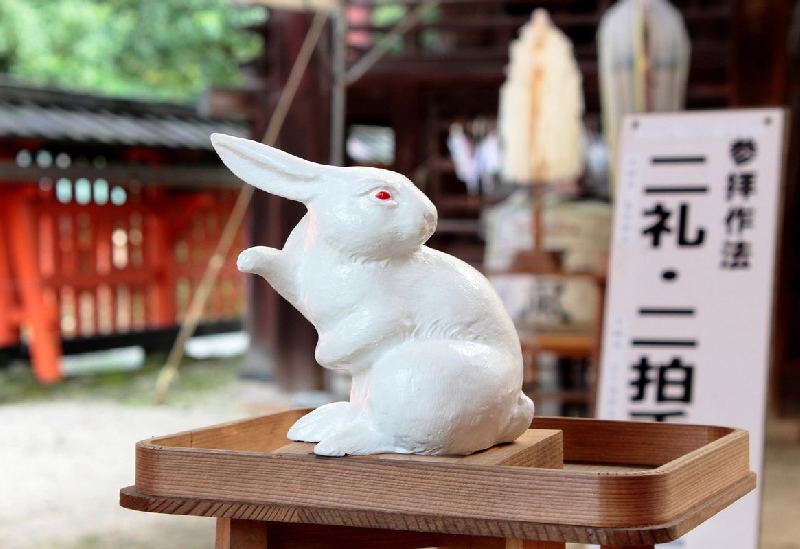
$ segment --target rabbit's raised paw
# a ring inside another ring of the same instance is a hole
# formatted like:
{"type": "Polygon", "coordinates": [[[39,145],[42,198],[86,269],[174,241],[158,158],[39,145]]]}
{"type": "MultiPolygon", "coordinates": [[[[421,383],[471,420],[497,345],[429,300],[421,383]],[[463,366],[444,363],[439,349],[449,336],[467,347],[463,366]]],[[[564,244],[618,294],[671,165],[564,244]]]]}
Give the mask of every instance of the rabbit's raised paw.
{"type": "Polygon", "coordinates": [[[259,274],[269,267],[270,263],[280,254],[279,250],[263,246],[257,246],[245,250],[240,253],[237,259],[237,268],[243,272],[259,274]]]}

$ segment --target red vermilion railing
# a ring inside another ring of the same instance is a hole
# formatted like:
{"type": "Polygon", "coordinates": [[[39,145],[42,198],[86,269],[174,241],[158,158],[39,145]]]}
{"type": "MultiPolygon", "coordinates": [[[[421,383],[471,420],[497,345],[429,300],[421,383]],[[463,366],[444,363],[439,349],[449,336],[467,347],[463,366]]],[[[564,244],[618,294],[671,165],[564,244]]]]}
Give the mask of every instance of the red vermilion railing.
{"type": "MultiPolygon", "coordinates": [[[[175,190],[158,186],[111,184],[104,180],[63,180],[0,187],[0,347],[28,342],[36,375],[42,382],[60,379],[60,340],[97,336],[173,326],[179,323],[204,271],[235,199],[236,189],[175,190]]],[[[240,231],[204,312],[204,321],[241,317],[244,309],[243,279],[235,266],[235,253],[246,245],[244,231],[240,231]]]]}

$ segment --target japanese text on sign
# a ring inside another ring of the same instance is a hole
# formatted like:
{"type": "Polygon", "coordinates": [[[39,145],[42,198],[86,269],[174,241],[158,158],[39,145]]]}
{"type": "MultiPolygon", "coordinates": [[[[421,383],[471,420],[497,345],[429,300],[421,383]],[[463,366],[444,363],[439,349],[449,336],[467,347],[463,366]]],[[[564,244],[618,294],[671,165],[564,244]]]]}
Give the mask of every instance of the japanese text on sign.
{"type": "MultiPolygon", "coordinates": [[[[770,341],[771,310],[783,144],[783,112],[778,109],[628,116],[623,126],[615,201],[615,216],[598,399],[598,417],[613,419],[683,422],[735,426],[750,431],[752,468],[760,470],[770,341]]],[[[759,495],[753,495],[719,515],[736,517],[717,530],[713,526],[714,520],[689,534],[688,540],[703,539],[695,546],[757,547],[759,495]]]]}

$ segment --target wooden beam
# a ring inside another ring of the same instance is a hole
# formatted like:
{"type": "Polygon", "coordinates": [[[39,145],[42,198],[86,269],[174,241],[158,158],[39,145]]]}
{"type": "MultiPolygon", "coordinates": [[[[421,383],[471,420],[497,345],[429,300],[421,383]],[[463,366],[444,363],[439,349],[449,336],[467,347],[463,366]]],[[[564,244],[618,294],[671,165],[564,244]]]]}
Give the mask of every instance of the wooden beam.
{"type": "Polygon", "coordinates": [[[45,178],[55,181],[61,178],[66,178],[73,181],[79,178],[96,179],[101,178],[111,183],[129,183],[137,181],[143,184],[158,184],[171,187],[193,188],[204,187],[239,187],[243,182],[222,165],[203,167],[181,166],[156,167],[114,164],[102,168],[75,166],[64,168],[53,167],[43,168],[37,166],[21,167],[12,162],[0,162],[0,185],[38,182],[45,178]]]}

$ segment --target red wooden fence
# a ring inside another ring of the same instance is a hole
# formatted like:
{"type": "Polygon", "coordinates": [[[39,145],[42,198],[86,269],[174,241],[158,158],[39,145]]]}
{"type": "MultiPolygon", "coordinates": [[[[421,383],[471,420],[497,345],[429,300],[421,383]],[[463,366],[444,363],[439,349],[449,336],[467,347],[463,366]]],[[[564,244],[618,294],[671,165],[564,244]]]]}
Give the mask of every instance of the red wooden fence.
{"type": "MultiPolygon", "coordinates": [[[[0,186],[0,347],[28,342],[37,378],[51,382],[60,378],[60,339],[97,336],[173,326],[179,323],[200,280],[238,192],[234,189],[176,190],[158,186],[110,183],[104,179],[62,178],[55,181],[44,180],[36,184],[0,186]]],[[[245,246],[244,231],[240,231],[218,279],[204,314],[204,321],[241,317],[244,307],[243,279],[235,265],[235,254],[245,246]]]]}

